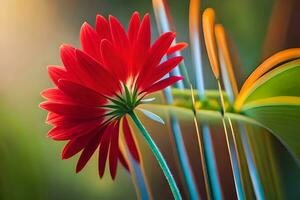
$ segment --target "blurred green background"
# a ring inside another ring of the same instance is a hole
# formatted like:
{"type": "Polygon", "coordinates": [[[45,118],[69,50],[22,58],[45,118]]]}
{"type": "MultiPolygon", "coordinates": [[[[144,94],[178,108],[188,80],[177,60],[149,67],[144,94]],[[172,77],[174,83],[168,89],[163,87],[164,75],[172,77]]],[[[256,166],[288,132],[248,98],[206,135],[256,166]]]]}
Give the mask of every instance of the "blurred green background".
{"type": "MultiPolygon", "coordinates": [[[[76,157],[66,161],[60,160],[60,152],[64,144],[53,141],[46,137],[47,131],[51,128],[44,123],[46,112],[37,107],[42,100],[39,94],[44,88],[52,87],[45,67],[50,64],[61,64],[59,53],[59,46],[63,43],[67,43],[79,48],[79,32],[81,25],[85,20],[94,25],[94,20],[97,13],[107,16],[111,14],[119,18],[126,27],[133,11],[138,11],[143,14],[147,12],[151,13],[153,32],[153,37],[157,38],[157,33],[150,0],[89,0],[85,1],[75,0],[0,0],[0,125],[0,199],[8,200],[31,199],[53,199],[57,200],[80,199],[136,199],[135,191],[129,174],[119,167],[117,178],[113,183],[108,174],[100,181],[97,172],[96,158],[92,160],[80,174],[75,174],[76,157]]],[[[228,31],[233,49],[240,56],[236,61],[237,73],[240,84],[252,70],[261,62],[262,58],[283,48],[289,47],[299,41],[291,19],[286,22],[292,30],[289,34],[293,34],[294,40],[288,39],[288,33],[278,40],[266,42],[274,9],[276,2],[271,0],[229,0],[225,1],[215,0],[203,1],[203,8],[210,6],[216,9],[218,21],[223,23],[228,31]]],[[[188,1],[178,0],[169,1],[177,31],[178,41],[188,41],[188,1]]],[[[206,72],[206,77],[209,88],[214,88],[214,83],[209,67],[206,72]]],[[[185,50],[186,62],[191,73],[189,50],[185,50]]],[[[282,153],[285,160],[292,162],[290,158],[286,158],[286,153],[282,153]]],[[[296,10],[289,10],[291,14],[296,10]]]]}

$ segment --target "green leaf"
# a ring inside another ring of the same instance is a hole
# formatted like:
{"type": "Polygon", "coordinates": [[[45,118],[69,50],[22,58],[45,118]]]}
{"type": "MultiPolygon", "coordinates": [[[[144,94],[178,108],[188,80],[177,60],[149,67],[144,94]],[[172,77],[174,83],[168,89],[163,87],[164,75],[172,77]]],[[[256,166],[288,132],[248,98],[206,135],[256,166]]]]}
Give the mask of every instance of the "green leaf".
{"type": "Polygon", "coordinates": [[[289,62],[273,70],[266,74],[255,83],[251,88],[244,102],[244,104],[260,99],[278,96],[300,96],[300,88],[299,90],[300,82],[300,59],[293,61],[289,62]]]}
{"type": "Polygon", "coordinates": [[[247,131],[247,140],[249,144],[251,150],[255,165],[258,170],[259,177],[263,187],[264,191],[265,199],[282,199],[282,193],[280,175],[277,160],[278,156],[274,150],[274,147],[282,146],[274,136],[267,130],[259,126],[255,126],[244,123],[245,127],[247,131]]]}
{"type": "Polygon", "coordinates": [[[254,119],[265,127],[269,130],[284,144],[294,157],[300,165],[300,129],[300,125],[299,121],[300,117],[300,98],[294,97],[273,97],[245,105],[242,111],[245,115],[254,119]]]}

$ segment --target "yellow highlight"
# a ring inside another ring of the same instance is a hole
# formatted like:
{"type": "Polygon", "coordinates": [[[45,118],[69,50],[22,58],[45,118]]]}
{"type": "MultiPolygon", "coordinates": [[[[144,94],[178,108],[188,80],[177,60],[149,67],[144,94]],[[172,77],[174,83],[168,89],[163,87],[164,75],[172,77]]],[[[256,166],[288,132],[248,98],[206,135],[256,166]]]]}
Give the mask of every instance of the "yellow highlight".
{"type": "Polygon", "coordinates": [[[258,100],[244,105],[242,109],[242,111],[257,107],[267,106],[282,105],[289,105],[300,106],[300,97],[288,96],[275,96],[277,97],[272,97],[258,100]]]}
{"type": "Polygon", "coordinates": [[[218,79],[220,78],[219,67],[218,57],[216,45],[214,30],[215,22],[215,13],[213,9],[211,8],[209,8],[205,10],[203,14],[203,29],[205,42],[208,55],[212,70],[216,79],[218,79]]]}

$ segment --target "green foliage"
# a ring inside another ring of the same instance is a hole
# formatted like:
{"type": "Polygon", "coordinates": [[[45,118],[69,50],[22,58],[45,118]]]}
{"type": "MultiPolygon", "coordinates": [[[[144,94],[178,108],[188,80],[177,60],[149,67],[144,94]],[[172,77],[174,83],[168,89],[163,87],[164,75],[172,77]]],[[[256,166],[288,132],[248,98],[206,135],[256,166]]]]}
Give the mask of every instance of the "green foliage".
{"type": "Polygon", "coordinates": [[[262,77],[253,85],[249,95],[244,103],[246,107],[247,103],[270,97],[283,96],[300,96],[300,88],[299,90],[300,82],[300,59],[292,61],[278,67],[270,72],[266,74],[262,77]]]}
{"type": "Polygon", "coordinates": [[[260,123],[265,127],[266,127],[283,143],[296,159],[299,163],[300,157],[300,148],[299,144],[300,138],[300,125],[299,121],[300,117],[300,105],[286,105],[262,105],[244,110],[245,115],[251,117],[260,123]]]}

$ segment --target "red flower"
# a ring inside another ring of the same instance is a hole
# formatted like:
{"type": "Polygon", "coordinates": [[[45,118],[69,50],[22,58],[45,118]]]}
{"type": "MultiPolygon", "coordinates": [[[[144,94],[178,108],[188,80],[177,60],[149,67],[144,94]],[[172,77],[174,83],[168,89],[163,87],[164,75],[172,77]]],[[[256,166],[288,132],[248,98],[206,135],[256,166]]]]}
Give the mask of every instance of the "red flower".
{"type": "Polygon", "coordinates": [[[171,76],[162,80],[160,80],[183,60],[181,56],[173,57],[161,63],[161,59],[166,55],[174,52],[185,46],[181,44],[170,47],[176,33],[169,32],[162,35],[151,45],[150,19],[147,13],[141,22],[137,12],[132,16],[127,33],[116,17],[110,16],[108,22],[103,16],[97,16],[95,29],[85,22],[81,28],[80,37],[83,51],[67,45],[60,46],[61,58],[64,66],[48,66],[49,75],[56,87],[43,91],[42,96],[46,98],[46,102],[41,103],[40,107],[49,111],[47,123],[54,126],[47,135],[55,140],[69,140],[62,152],[62,158],[67,159],[82,151],[76,167],[76,172],[80,172],[99,146],[99,176],[103,177],[106,161],[108,157],[111,177],[115,178],[118,160],[128,170],[128,165],[119,145],[119,130],[121,125],[127,146],[134,159],[140,161],[139,153],[125,114],[142,103],[141,99],[149,94],[163,89],[177,81],[182,80],[182,77],[171,76]]]}

